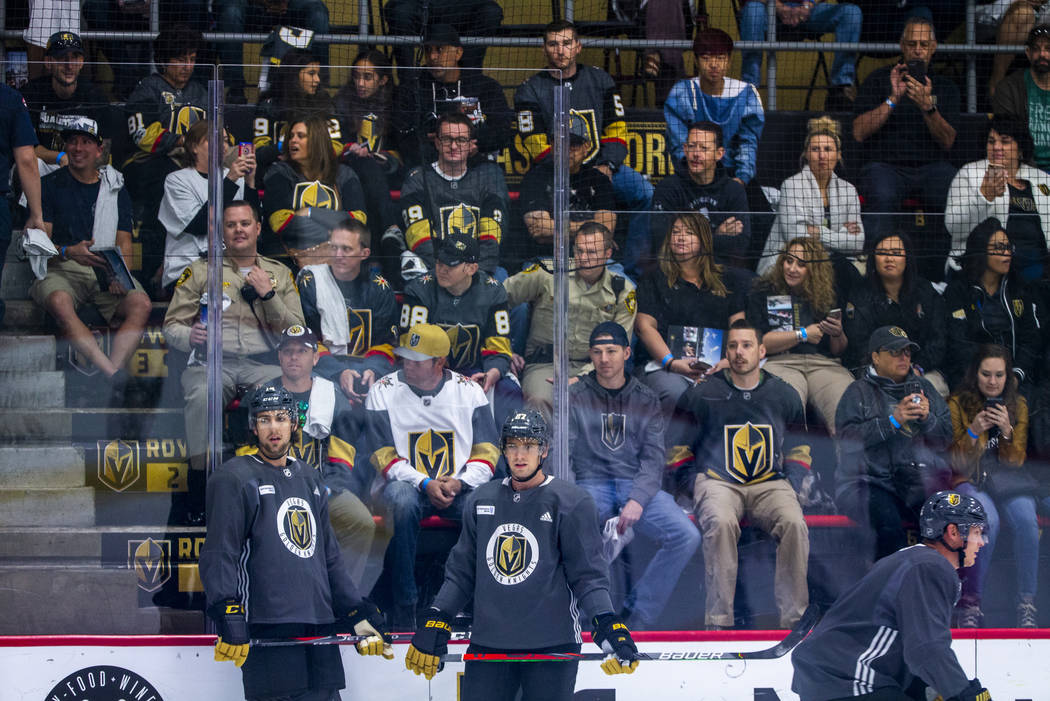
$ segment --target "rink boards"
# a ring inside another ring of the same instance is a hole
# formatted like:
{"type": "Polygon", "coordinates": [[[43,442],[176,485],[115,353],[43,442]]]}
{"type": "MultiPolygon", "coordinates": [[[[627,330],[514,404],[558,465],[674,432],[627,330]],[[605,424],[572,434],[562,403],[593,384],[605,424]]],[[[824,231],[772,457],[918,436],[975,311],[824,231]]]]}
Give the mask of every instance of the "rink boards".
{"type": "MultiPolygon", "coordinates": [[[[210,641],[204,636],[47,636],[0,638],[0,698],[16,701],[190,701],[243,698],[240,673],[231,663],[214,663],[210,641]]],[[[791,668],[789,656],[777,660],[721,662],[687,660],[643,663],[632,676],[607,677],[596,663],[582,663],[579,669],[576,698],[581,701],[612,701],[625,699],[711,701],[783,701],[798,699],[790,690],[791,668]]],[[[1050,630],[1036,631],[1021,639],[1017,630],[983,631],[978,634],[958,632],[953,646],[968,676],[978,676],[997,701],[1050,701],[1050,674],[1045,665],[1050,656],[1050,630]]],[[[351,647],[342,647],[347,684],[341,698],[369,701],[429,700],[455,700],[462,664],[449,665],[429,683],[404,669],[405,645],[395,645],[397,659],[389,661],[360,657],[351,647]]],[[[717,633],[639,634],[641,651],[684,653],[756,650],[771,646],[778,640],[779,632],[729,632],[717,633]]],[[[466,646],[451,644],[450,652],[462,652],[466,646]]]]}

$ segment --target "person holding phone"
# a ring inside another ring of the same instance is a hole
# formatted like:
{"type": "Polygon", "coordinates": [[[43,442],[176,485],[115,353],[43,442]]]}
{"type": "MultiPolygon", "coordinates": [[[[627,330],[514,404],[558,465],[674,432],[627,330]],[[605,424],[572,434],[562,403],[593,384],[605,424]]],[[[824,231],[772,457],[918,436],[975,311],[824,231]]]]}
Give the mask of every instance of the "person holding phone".
{"type": "MultiPolygon", "coordinates": [[[[956,609],[958,627],[979,627],[982,619],[981,604],[983,586],[1000,527],[1000,513],[1013,535],[1013,550],[1017,571],[1017,627],[1037,626],[1037,612],[1034,602],[1037,586],[1039,528],[1036,515],[1038,484],[1025,467],[1029,421],[1027,401],[1019,392],[1010,351],[1001,345],[987,344],[979,347],[961,384],[948,400],[953,430],[951,454],[953,488],[980,501],[988,515],[988,553],[975,566],[961,570],[962,594],[956,609]]],[[[1044,499],[1044,506],[1050,506],[1050,499],[1044,499]]]]}

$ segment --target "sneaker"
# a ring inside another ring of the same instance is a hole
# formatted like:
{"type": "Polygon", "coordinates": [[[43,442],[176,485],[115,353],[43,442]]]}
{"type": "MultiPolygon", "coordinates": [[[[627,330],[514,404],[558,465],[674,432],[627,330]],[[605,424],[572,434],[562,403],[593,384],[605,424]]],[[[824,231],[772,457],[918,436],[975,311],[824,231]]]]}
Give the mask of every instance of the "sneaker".
{"type": "Polygon", "coordinates": [[[1017,624],[1019,628],[1034,628],[1038,627],[1037,620],[1037,610],[1034,601],[1034,597],[1028,596],[1020,598],[1017,608],[1017,624]]]}
{"type": "Polygon", "coordinates": [[[979,628],[983,615],[978,605],[962,605],[956,611],[958,628],[979,628]]]}

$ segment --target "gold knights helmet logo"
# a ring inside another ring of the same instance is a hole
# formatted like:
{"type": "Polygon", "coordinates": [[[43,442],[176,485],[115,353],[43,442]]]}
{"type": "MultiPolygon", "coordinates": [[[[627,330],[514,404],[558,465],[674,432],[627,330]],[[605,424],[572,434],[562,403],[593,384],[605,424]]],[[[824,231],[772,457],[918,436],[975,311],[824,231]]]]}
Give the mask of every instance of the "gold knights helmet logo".
{"type": "Polygon", "coordinates": [[[297,497],[289,497],[283,502],[278,510],[277,519],[277,525],[279,537],[287,549],[298,557],[305,559],[310,557],[314,554],[317,543],[317,529],[316,520],[309,503],[304,499],[297,497]]]}
{"type": "Polygon", "coordinates": [[[429,429],[424,432],[409,432],[409,453],[411,457],[411,463],[415,469],[431,478],[435,478],[453,474],[455,462],[454,432],[429,429]]]}
{"type": "Polygon", "coordinates": [[[291,209],[296,210],[306,207],[316,207],[322,209],[339,210],[340,206],[338,193],[334,188],[318,181],[296,183],[292,199],[293,205],[291,209]]]}
{"type": "Polygon", "coordinates": [[[625,444],[626,438],[626,415],[619,413],[602,413],[602,443],[611,450],[615,451],[620,449],[625,444]]]}
{"type": "Polygon", "coordinates": [[[144,591],[151,593],[161,588],[169,579],[171,575],[171,542],[167,540],[156,540],[150,537],[145,540],[129,540],[127,544],[128,548],[128,567],[134,571],[136,575],[138,587],[144,591]]]}
{"type": "Polygon", "coordinates": [[[459,324],[452,326],[443,326],[450,340],[450,350],[449,355],[451,367],[468,367],[476,365],[479,360],[479,355],[481,340],[481,329],[476,325],[466,325],[459,324]]]}
{"type": "Polygon", "coordinates": [[[440,212],[443,238],[455,234],[464,234],[470,236],[477,237],[480,230],[481,211],[479,207],[471,206],[461,202],[456,205],[440,207],[440,212]]]}
{"type": "Polygon", "coordinates": [[[98,440],[97,476],[98,480],[107,487],[116,492],[124,491],[138,480],[141,474],[140,465],[139,446],[137,441],[126,442],[122,440],[117,439],[107,442],[98,440]]]}
{"type": "Polygon", "coordinates": [[[753,424],[749,422],[742,425],[724,425],[725,470],[731,477],[741,483],[746,483],[769,476],[773,469],[773,433],[772,426],[768,424],[753,424]]]}
{"type": "Polygon", "coordinates": [[[504,585],[515,585],[527,579],[535,570],[539,557],[538,543],[532,532],[523,525],[516,523],[505,523],[495,528],[489,539],[485,550],[487,567],[496,581],[504,585]]]}
{"type": "Polygon", "coordinates": [[[961,501],[960,495],[956,493],[950,493],[948,496],[948,501],[949,505],[954,506],[958,506],[961,501]]]}
{"type": "Polygon", "coordinates": [[[190,105],[186,105],[179,108],[173,116],[173,122],[171,131],[177,135],[184,135],[196,122],[206,119],[206,111],[202,108],[190,105]]]}
{"type": "Polygon", "coordinates": [[[901,328],[897,326],[893,326],[888,329],[888,333],[893,336],[900,338],[908,339],[907,333],[901,328]]]}

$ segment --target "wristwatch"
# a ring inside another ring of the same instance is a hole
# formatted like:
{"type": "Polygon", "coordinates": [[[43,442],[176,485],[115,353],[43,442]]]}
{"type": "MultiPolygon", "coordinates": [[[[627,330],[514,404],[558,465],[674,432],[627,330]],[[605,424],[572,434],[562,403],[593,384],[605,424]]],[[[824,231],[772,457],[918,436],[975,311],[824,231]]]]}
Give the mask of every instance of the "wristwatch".
{"type": "Polygon", "coordinates": [[[936,104],[933,104],[928,110],[924,110],[924,114],[927,115],[931,115],[935,114],[938,110],[936,104]]]}

